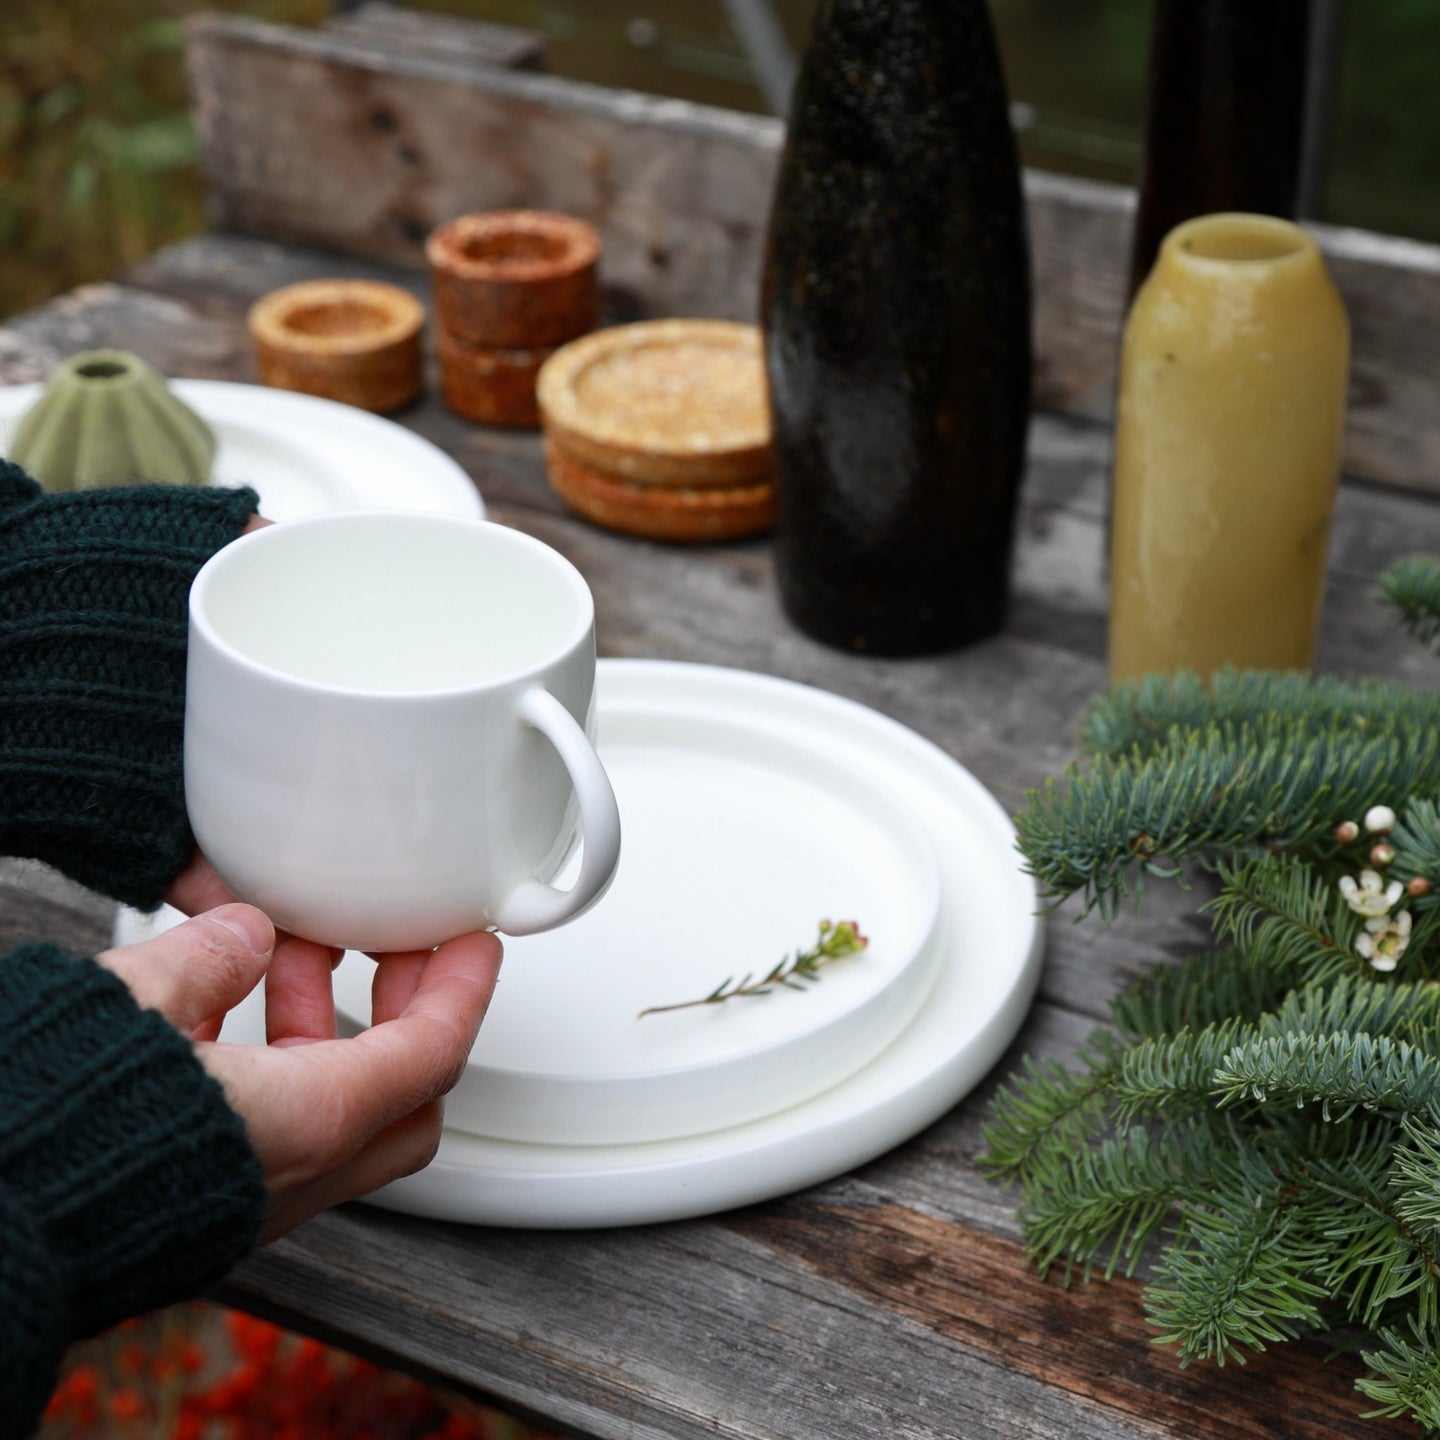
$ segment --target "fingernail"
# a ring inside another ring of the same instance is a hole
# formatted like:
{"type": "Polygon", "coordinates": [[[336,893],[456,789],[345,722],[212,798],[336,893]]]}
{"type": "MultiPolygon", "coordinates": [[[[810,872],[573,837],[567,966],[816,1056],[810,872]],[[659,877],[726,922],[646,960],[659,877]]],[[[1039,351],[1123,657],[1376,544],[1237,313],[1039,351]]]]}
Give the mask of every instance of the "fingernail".
{"type": "Polygon", "coordinates": [[[211,911],[204,917],[215,922],[239,937],[254,954],[267,954],[274,946],[275,932],[273,924],[263,912],[251,906],[240,904],[231,904],[211,911]]]}

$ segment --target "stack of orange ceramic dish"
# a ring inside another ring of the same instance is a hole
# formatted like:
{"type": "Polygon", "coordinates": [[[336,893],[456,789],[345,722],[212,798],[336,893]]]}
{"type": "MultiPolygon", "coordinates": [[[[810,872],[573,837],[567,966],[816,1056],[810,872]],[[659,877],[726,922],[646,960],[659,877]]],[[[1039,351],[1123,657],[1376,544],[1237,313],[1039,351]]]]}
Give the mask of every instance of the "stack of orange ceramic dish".
{"type": "Polygon", "coordinates": [[[597,263],[601,244],[594,228],[572,217],[540,211],[512,210],[463,215],[433,231],[426,242],[426,255],[433,289],[443,398],[455,413],[485,424],[525,428],[539,425],[534,386],[540,367],[559,346],[593,329],[598,317],[597,263]]]}
{"type": "Polygon", "coordinates": [[[687,542],[722,541],[768,530],[774,516],[770,428],[760,336],[755,326],[717,320],[669,319],[625,325],[595,332],[556,350],[540,371],[537,388],[550,484],[574,510],[607,528],[652,539],[687,542]]]}

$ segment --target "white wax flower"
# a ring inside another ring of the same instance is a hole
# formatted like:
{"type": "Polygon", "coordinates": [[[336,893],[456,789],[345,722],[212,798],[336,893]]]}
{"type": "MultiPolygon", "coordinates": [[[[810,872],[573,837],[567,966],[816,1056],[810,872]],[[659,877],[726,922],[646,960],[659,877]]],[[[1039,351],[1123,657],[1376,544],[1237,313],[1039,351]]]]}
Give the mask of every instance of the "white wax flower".
{"type": "Polygon", "coordinates": [[[1356,913],[1368,917],[1378,917],[1387,915],[1403,893],[1403,887],[1399,881],[1392,881],[1387,885],[1377,871],[1367,869],[1361,872],[1358,885],[1353,877],[1344,876],[1339,879],[1338,886],[1349,908],[1356,913]]]}
{"type": "Polygon", "coordinates": [[[1403,911],[1392,918],[1379,918],[1368,920],[1366,930],[1356,940],[1356,950],[1376,971],[1389,972],[1394,970],[1408,945],[1412,926],[1412,918],[1409,911],[1403,911]]]}

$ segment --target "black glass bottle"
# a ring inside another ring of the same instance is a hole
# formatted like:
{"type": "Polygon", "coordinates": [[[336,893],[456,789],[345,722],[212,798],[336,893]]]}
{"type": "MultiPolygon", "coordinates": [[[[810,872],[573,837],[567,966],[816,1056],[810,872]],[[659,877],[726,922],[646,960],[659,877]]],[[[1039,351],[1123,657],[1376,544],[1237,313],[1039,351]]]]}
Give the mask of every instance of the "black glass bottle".
{"type": "Polygon", "coordinates": [[[1132,295],[1148,274],[1164,235],[1183,220],[1218,211],[1245,211],[1295,219],[1301,172],[1309,29],[1309,0],[1157,0],[1153,13],[1144,142],[1130,286],[1132,295]]]}
{"type": "Polygon", "coordinates": [[[1003,624],[1030,395],[1030,295],[1020,171],[997,44],[985,0],[820,0],[811,40],[802,61],[770,221],[762,310],[774,427],[777,497],[775,556],[782,603],[796,627],[827,644],[874,654],[899,655],[945,651],[990,635],[1003,624]]]}

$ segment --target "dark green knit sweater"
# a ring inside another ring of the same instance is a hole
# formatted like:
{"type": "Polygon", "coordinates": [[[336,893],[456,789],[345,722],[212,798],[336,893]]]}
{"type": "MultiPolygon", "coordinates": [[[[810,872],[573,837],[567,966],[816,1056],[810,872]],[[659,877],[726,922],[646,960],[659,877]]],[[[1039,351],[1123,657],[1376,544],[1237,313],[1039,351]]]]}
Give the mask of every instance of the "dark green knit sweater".
{"type": "MultiPolygon", "coordinates": [[[[141,1011],[122,982],[92,961],[33,944],[0,959],[0,1437],[25,1437],[38,1422],[66,1344],[135,1313],[196,1293],[254,1246],[266,1203],[260,1167],[237,1118],[185,1039],[156,1012],[141,1011]]],[[[150,487],[47,496],[15,466],[0,460],[0,854],[40,858],[92,888],[142,908],[155,906],[194,850],[185,815],[181,764],[187,595],[194,573],[209,555],[239,534],[257,504],[251,491],[150,487]]]]}

